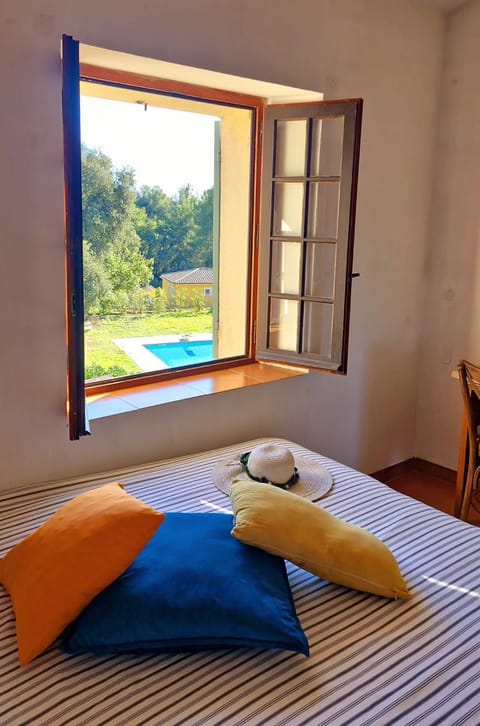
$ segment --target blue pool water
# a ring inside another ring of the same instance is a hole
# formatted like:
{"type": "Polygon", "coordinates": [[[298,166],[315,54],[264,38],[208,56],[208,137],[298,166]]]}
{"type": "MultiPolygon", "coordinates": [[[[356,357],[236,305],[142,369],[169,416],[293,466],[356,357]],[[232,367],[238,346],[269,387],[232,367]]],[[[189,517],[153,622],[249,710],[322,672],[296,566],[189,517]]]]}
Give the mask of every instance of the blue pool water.
{"type": "Polygon", "coordinates": [[[158,358],[170,368],[207,362],[213,360],[213,344],[210,339],[205,341],[181,341],[173,343],[147,344],[144,347],[158,358]]]}

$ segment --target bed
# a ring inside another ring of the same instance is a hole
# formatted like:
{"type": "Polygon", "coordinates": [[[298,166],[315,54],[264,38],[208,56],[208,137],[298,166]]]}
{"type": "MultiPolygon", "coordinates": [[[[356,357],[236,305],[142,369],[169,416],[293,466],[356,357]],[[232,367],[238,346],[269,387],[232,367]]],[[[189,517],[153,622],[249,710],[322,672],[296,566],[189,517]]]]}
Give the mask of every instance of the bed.
{"type": "Polygon", "coordinates": [[[480,569],[478,561],[480,530],[400,494],[367,476],[284,439],[258,439],[215,450],[79,480],[39,485],[3,493],[0,505],[0,557],[72,497],[104,482],[123,481],[127,491],[155,508],[168,512],[230,512],[230,499],[212,484],[211,472],[214,463],[236,456],[265,441],[287,445],[295,455],[303,455],[322,464],[333,475],[334,487],[318,504],[336,516],[369,530],[390,547],[412,594],[408,600],[390,600],[326,582],[287,562],[287,571],[298,616],[310,644],[310,657],[284,651],[234,648],[211,652],[129,655],[67,655],[54,644],[24,669],[18,666],[14,614],[8,592],[0,585],[0,723],[4,725],[37,724],[81,726],[156,724],[234,725],[269,724],[480,724],[480,569]]]}

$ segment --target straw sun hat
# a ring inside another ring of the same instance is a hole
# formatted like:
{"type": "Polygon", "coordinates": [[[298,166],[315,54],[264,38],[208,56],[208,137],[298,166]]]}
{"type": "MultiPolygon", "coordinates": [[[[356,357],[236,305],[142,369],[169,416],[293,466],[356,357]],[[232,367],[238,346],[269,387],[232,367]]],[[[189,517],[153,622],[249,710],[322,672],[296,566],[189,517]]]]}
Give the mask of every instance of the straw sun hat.
{"type": "Polygon", "coordinates": [[[233,479],[245,479],[274,485],[311,500],[319,499],[329,491],[333,483],[332,475],[320,464],[300,456],[295,457],[286,446],[270,443],[255,446],[250,452],[245,452],[236,460],[216,463],[212,471],[213,483],[219,490],[228,495],[233,479]]]}

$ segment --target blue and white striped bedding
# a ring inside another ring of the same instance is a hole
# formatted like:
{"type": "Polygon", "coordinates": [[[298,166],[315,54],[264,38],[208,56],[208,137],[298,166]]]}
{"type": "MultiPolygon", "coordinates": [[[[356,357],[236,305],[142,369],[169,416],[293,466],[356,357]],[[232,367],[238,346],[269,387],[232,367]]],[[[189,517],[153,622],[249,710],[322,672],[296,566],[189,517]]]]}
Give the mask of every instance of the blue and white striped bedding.
{"type": "MultiPolygon", "coordinates": [[[[289,577],[299,616],[310,643],[311,657],[276,651],[229,650],[194,654],[122,656],[67,656],[53,646],[23,670],[17,663],[14,614],[8,594],[0,585],[0,726],[39,725],[99,726],[103,724],[132,726],[141,724],[176,725],[258,725],[429,724],[480,724],[480,530],[395,492],[371,478],[288,441],[269,439],[289,446],[294,453],[309,456],[324,465],[334,476],[334,489],[319,504],[338,516],[368,529],[386,543],[394,553],[413,595],[408,601],[392,601],[333,585],[288,564],[289,577]]],[[[250,449],[264,438],[217,450],[78,481],[42,485],[3,493],[0,505],[0,557],[74,495],[105,481],[123,480],[129,492],[163,511],[230,511],[228,498],[212,485],[210,473],[214,463],[250,449]]]]}

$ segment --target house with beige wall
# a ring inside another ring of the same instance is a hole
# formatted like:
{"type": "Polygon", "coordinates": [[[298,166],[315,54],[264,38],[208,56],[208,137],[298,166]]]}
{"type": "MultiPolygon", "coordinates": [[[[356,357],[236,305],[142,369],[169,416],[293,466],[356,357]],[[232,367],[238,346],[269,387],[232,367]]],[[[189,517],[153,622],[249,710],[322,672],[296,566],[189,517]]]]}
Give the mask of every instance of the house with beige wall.
{"type": "Polygon", "coordinates": [[[3,101],[0,115],[2,234],[0,277],[0,412],[1,490],[189,453],[265,435],[286,437],[368,473],[415,456],[452,469],[456,468],[461,406],[458,384],[451,376],[459,357],[480,361],[480,98],[477,92],[480,70],[480,0],[239,0],[146,0],[140,5],[120,0],[77,3],[66,0],[3,0],[0,9],[0,70],[3,101]],[[60,39],[65,32],[83,43],[119,52],[322,93],[325,99],[364,98],[364,108],[354,258],[355,279],[352,298],[347,376],[312,372],[305,376],[108,415],[92,421],[91,436],[70,443],[66,415],[66,367],[63,157],[60,39]]]}
{"type": "Polygon", "coordinates": [[[199,304],[203,306],[212,307],[213,301],[213,268],[196,268],[194,269],[165,273],[161,275],[162,283],[162,288],[165,292],[167,298],[170,304],[180,307],[190,306],[194,307],[199,304]]]}

